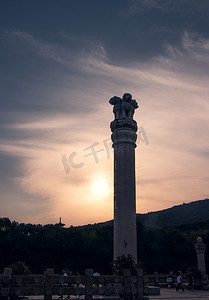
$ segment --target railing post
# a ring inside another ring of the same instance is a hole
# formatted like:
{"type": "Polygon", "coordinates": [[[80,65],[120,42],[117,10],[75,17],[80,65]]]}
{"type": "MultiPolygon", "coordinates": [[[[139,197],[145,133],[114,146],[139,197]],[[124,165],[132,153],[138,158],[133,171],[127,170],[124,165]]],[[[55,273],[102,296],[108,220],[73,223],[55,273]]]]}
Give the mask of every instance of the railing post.
{"type": "Polygon", "coordinates": [[[89,300],[93,298],[93,270],[91,269],[87,269],[85,270],[86,284],[85,299],[89,300]]]}
{"type": "Polygon", "coordinates": [[[125,269],[123,270],[124,284],[124,299],[129,300],[127,299],[131,299],[131,284],[130,286],[131,273],[129,269],[125,269]]]}
{"type": "Polygon", "coordinates": [[[45,272],[45,279],[44,296],[44,300],[52,300],[53,287],[54,277],[54,269],[47,269],[45,272]]]}
{"type": "Polygon", "coordinates": [[[155,284],[157,286],[159,286],[159,275],[158,271],[156,271],[154,272],[155,284]]]}
{"type": "MultiPolygon", "coordinates": [[[[144,276],[143,269],[138,269],[137,272],[137,289],[138,291],[137,296],[137,300],[149,300],[149,297],[145,296],[144,295],[144,291],[145,287],[144,282],[144,276]]],[[[148,277],[147,278],[148,280],[148,277]]]]}
{"type": "Polygon", "coordinates": [[[142,269],[138,269],[137,272],[137,299],[140,300],[145,298],[143,298],[144,292],[144,284],[143,271],[142,269]]]}
{"type": "Polygon", "coordinates": [[[4,268],[4,271],[2,280],[2,284],[0,298],[3,299],[8,299],[10,291],[10,285],[12,272],[12,268],[4,268]]]}

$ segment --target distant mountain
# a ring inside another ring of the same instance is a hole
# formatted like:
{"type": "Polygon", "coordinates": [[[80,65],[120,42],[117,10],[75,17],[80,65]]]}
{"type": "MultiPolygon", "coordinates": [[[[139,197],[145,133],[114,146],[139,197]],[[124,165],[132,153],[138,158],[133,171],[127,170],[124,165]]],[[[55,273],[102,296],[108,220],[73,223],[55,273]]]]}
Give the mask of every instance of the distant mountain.
{"type": "Polygon", "coordinates": [[[141,222],[144,226],[155,227],[174,227],[182,225],[203,222],[209,222],[209,198],[204,200],[200,200],[191,202],[187,204],[183,203],[182,205],[175,206],[168,209],[163,210],[144,214],[137,214],[137,222],[141,222]]]}

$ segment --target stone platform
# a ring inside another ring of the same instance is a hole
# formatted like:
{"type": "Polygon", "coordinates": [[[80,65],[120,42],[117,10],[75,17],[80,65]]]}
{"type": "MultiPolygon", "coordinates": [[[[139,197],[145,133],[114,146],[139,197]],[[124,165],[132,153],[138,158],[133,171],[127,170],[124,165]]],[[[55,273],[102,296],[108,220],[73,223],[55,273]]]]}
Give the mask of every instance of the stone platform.
{"type": "Polygon", "coordinates": [[[161,289],[159,287],[151,286],[145,286],[144,289],[144,295],[149,296],[160,295],[160,293],[161,289]]]}
{"type": "MultiPolygon", "coordinates": [[[[195,300],[209,300],[209,291],[194,290],[193,292],[191,291],[186,290],[185,292],[180,291],[176,292],[176,290],[171,288],[172,289],[168,289],[165,288],[161,289],[160,290],[160,295],[155,295],[157,296],[151,295],[148,296],[149,300],[190,300],[188,299],[195,300]]],[[[113,300],[120,299],[116,297],[109,298],[111,297],[98,297],[93,299],[95,300],[111,300],[109,299],[113,300]]],[[[43,300],[43,297],[39,296],[31,296],[33,297],[28,297],[25,299],[32,300],[43,300]]],[[[61,299],[53,295],[53,300],[59,300],[61,299]]],[[[74,297],[70,298],[74,300],[78,300],[79,298],[74,297]]],[[[85,298],[81,298],[79,299],[83,299],[85,298]]]]}
{"type": "Polygon", "coordinates": [[[160,295],[155,295],[157,296],[151,295],[149,295],[149,300],[181,300],[190,300],[188,299],[195,300],[209,300],[209,291],[205,291],[199,290],[190,291],[186,290],[185,292],[180,291],[176,292],[176,290],[171,288],[171,289],[161,288],[160,291],[160,295]]]}

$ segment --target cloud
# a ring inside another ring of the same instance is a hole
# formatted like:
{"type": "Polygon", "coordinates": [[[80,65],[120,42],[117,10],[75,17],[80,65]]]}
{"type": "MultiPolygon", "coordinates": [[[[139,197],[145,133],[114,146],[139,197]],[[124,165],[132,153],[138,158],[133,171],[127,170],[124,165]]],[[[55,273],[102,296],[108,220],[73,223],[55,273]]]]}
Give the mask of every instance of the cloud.
{"type": "Polygon", "coordinates": [[[200,0],[197,4],[197,1],[193,0],[187,0],[177,1],[175,2],[171,0],[133,0],[130,2],[132,2],[129,8],[129,13],[133,14],[146,10],[156,10],[156,9],[165,13],[172,12],[177,12],[175,13],[183,12],[184,10],[184,15],[187,14],[195,9],[195,8],[199,10],[200,6],[202,11],[203,8],[208,8],[209,6],[204,0],[200,0]],[[184,9],[187,8],[187,11],[184,9]]]}
{"type": "Polygon", "coordinates": [[[78,53],[77,49],[50,43],[39,39],[25,32],[17,31],[10,31],[2,38],[4,43],[10,48],[10,57],[5,59],[7,63],[3,62],[2,67],[2,75],[4,72],[4,77],[2,77],[3,87],[1,91],[1,97],[3,100],[1,103],[1,108],[9,117],[4,117],[4,121],[14,119],[14,115],[18,120],[25,119],[34,118],[35,112],[43,117],[47,115],[51,116],[58,113],[65,113],[67,110],[69,115],[84,113],[98,109],[95,102],[92,106],[92,96],[86,101],[85,97],[87,92],[92,88],[86,80],[86,73],[83,67],[84,60],[91,56],[104,59],[105,55],[104,48],[96,42],[96,44],[91,46],[83,52],[78,53]],[[16,57],[15,62],[16,68],[12,69],[8,69],[8,65],[13,58],[12,56],[16,57]]]}
{"type": "Polygon", "coordinates": [[[48,60],[53,60],[65,66],[69,67],[73,67],[80,68],[79,60],[82,65],[82,58],[86,58],[86,56],[92,56],[99,59],[103,60],[107,59],[106,52],[101,42],[95,40],[93,41],[85,38],[80,38],[72,36],[65,34],[61,34],[62,38],[69,42],[73,42],[73,46],[69,47],[59,44],[52,43],[36,38],[30,34],[26,32],[22,31],[10,31],[5,33],[12,38],[15,37],[21,41],[27,44],[33,49],[36,54],[41,56],[48,60]],[[76,45],[78,45],[82,51],[76,52],[76,45]]]}
{"type": "MultiPolygon", "coordinates": [[[[14,160],[8,160],[4,170],[5,174],[10,174],[9,180],[13,186],[18,186],[18,204],[23,213],[18,218],[35,222],[57,222],[59,216],[63,216],[63,223],[76,225],[102,221],[112,218],[112,193],[98,202],[90,188],[95,177],[101,175],[108,179],[110,187],[113,182],[112,152],[108,158],[103,141],[110,136],[109,124],[113,117],[112,108],[108,102],[109,98],[116,95],[121,97],[124,92],[131,92],[141,105],[135,115],[139,126],[143,126],[149,139],[149,146],[141,142],[136,149],[138,189],[137,196],[138,212],[164,208],[180,203],[198,199],[207,193],[207,174],[208,124],[209,103],[208,98],[208,55],[207,51],[208,40],[195,33],[183,31],[181,38],[181,47],[166,43],[166,55],[157,55],[148,61],[134,60],[130,66],[113,64],[109,58],[105,47],[94,48],[92,43],[92,51],[77,53],[68,56],[68,47],[40,41],[30,34],[18,32],[15,36],[27,42],[30,47],[26,52],[31,56],[31,47],[42,59],[38,63],[37,77],[41,75],[37,84],[30,81],[33,92],[26,94],[22,104],[28,103],[27,115],[24,104],[16,111],[17,103],[14,97],[14,107],[9,107],[6,113],[9,119],[4,116],[1,137],[1,152],[17,159],[18,163],[13,171],[12,166],[14,160]],[[69,161],[69,154],[76,152],[75,162],[85,164],[77,169],[72,167],[67,175],[61,160],[64,154],[69,161]],[[104,149],[98,155],[98,164],[92,155],[86,156],[85,149],[97,142],[97,150],[104,149]],[[50,72],[48,61],[56,61],[52,65],[53,75],[48,79],[50,72]],[[34,104],[41,104],[44,101],[39,113],[34,104]],[[35,102],[26,99],[30,94],[35,102]],[[38,94],[33,91],[40,88],[38,94]],[[46,69],[42,74],[40,64],[42,69],[46,69]],[[21,192],[23,197],[20,202],[21,192]]],[[[16,204],[14,192],[11,197],[16,204]]]]}
{"type": "Polygon", "coordinates": [[[60,45],[50,44],[39,40],[34,38],[31,34],[21,31],[14,31],[12,32],[8,32],[8,34],[13,35],[18,38],[18,39],[23,40],[33,47],[34,51],[45,58],[54,60],[58,62],[59,63],[63,64],[67,61],[61,58],[63,54],[66,58],[66,55],[65,49],[63,49],[60,45]],[[58,54],[59,52],[59,56],[58,54]]]}
{"type": "Polygon", "coordinates": [[[203,67],[209,64],[209,51],[208,53],[209,47],[209,39],[204,38],[199,34],[195,32],[192,33],[185,31],[182,39],[183,47],[189,54],[192,57],[198,62],[201,63],[201,67],[203,67]]]}

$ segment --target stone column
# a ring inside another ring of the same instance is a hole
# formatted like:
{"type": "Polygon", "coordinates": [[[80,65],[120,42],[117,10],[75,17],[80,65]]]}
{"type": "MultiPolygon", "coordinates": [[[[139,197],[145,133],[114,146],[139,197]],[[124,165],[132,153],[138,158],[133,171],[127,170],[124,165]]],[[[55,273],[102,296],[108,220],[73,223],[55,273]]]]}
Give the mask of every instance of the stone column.
{"type": "Polygon", "coordinates": [[[197,243],[195,245],[195,249],[197,254],[198,266],[199,271],[203,274],[204,273],[206,273],[205,260],[205,250],[206,248],[204,243],[203,242],[201,237],[198,237],[197,239],[197,243]]]}
{"type": "Polygon", "coordinates": [[[115,120],[111,122],[110,127],[111,127],[114,152],[114,260],[118,257],[131,255],[137,262],[137,248],[136,225],[136,203],[135,180],[135,151],[137,135],[136,133],[137,129],[137,124],[135,120],[133,120],[134,109],[138,107],[137,101],[133,100],[131,95],[126,93],[122,99],[116,96],[110,99],[110,103],[114,106],[113,111],[115,115],[115,120]]]}

